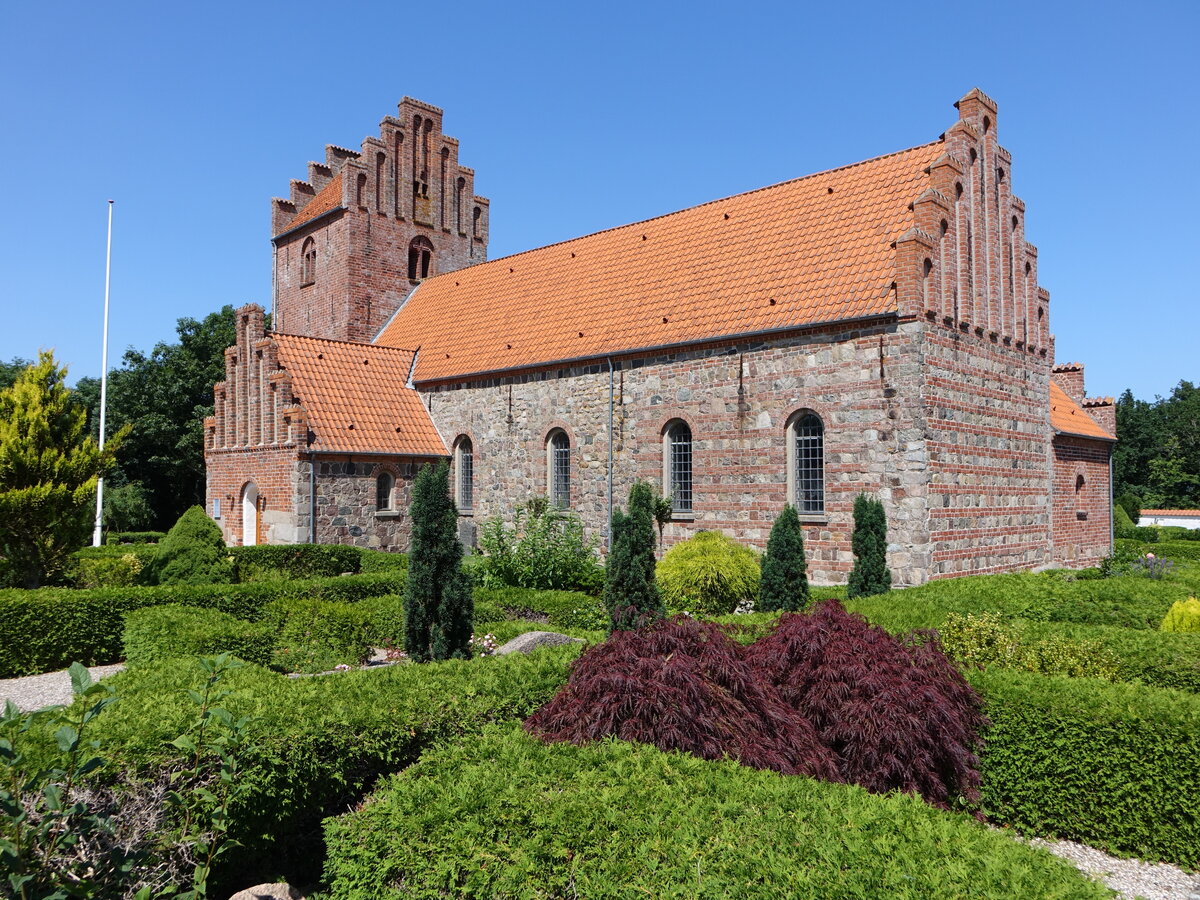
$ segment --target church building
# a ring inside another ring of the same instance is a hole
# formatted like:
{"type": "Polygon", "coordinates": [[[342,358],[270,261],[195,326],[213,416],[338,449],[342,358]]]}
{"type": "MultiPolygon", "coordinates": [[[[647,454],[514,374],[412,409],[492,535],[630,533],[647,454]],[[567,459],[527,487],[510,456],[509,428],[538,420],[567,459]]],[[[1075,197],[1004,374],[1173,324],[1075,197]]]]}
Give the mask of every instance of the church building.
{"type": "Polygon", "coordinates": [[[638,478],[653,483],[673,502],[666,543],[712,528],[761,548],[783,504],[794,503],[804,524],[811,580],[843,583],[851,567],[852,505],[860,492],[881,498],[888,516],[890,568],[898,585],[968,574],[1094,564],[1111,551],[1111,454],[1116,432],[1113,400],[1086,398],[1082,364],[1055,365],[1049,293],[1037,283],[1038,249],[1025,240],[1025,203],[1013,193],[1012,155],[998,143],[997,105],[977,88],[957,102],[958,121],[927,144],[511,256],[487,261],[489,210],[436,108],[406,97],[358,151],[332,146],[272,209],[272,331],[258,305],[238,310],[237,343],[226,351],[226,380],[215,387],[215,414],[205,421],[208,508],[231,544],[320,542],[406,550],[411,481],[422,464],[449,457],[462,541],[470,546],[483,519],[504,517],[535,495],[577,514],[602,547],[611,513],[638,478]]]}

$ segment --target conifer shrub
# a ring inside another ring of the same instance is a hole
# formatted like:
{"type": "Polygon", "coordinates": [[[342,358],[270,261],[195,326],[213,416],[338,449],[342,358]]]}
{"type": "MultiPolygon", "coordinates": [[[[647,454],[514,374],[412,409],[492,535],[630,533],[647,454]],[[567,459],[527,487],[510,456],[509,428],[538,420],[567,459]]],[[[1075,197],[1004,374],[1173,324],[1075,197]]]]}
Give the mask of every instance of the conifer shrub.
{"type": "Polygon", "coordinates": [[[457,535],[458,513],[449,491],[448,464],[444,460],[435,465],[425,465],[414,480],[411,511],[412,531],[405,614],[406,622],[405,649],[411,659],[419,661],[471,658],[471,649],[473,604],[470,577],[462,565],[463,550],[457,535]]]}
{"type": "Polygon", "coordinates": [[[715,625],[678,616],[637,630],[616,631],[605,643],[587,649],[573,667],[569,681],[553,700],[525,721],[527,731],[547,741],[580,744],[608,737],[649,744],[664,750],[681,750],[706,759],[734,758],[750,767],[839,781],[835,758],[819,739],[810,722],[780,701],[778,693],[743,659],[740,648],[715,625]]]}
{"type": "Polygon", "coordinates": [[[1160,631],[1165,632],[1192,633],[1200,633],[1200,601],[1195,597],[1191,597],[1186,600],[1176,601],[1172,606],[1163,620],[1160,631]]]}
{"type": "Polygon", "coordinates": [[[1113,524],[1116,536],[1121,536],[1128,532],[1134,528],[1134,524],[1124,507],[1117,503],[1113,509],[1113,524]]]}
{"type": "Polygon", "coordinates": [[[970,803],[978,799],[978,732],[986,721],[980,711],[980,699],[929,635],[924,643],[903,642],[830,600],[805,615],[785,614],[774,631],[747,648],[747,659],[765,680],[776,687],[782,699],[815,727],[823,743],[835,754],[841,778],[875,792],[901,791],[918,793],[934,806],[946,807],[959,796],[970,803]]]}
{"type": "Polygon", "coordinates": [[[809,601],[809,587],[807,577],[807,564],[803,542],[803,533],[798,514],[792,504],[786,504],[774,523],[768,541],[766,553],[763,559],[757,606],[756,610],[761,612],[782,611],[798,612],[805,608],[809,601]]]}
{"type": "Polygon", "coordinates": [[[847,597],[852,598],[886,593],[891,590],[892,576],[887,567],[886,552],[887,548],[886,525],[886,516],[882,503],[878,500],[861,494],[856,497],[853,510],[854,526],[851,543],[855,561],[849,579],[847,597]]]}
{"type": "Polygon", "coordinates": [[[228,583],[235,581],[235,569],[232,557],[224,542],[220,528],[200,506],[193,506],[183,513],[167,534],[157,545],[157,553],[146,570],[151,583],[190,585],[228,583]]]}
{"type": "Polygon", "coordinates": [[[125,659],[131,666],[167,659],[227,653],[252,663],[266,666],[270,663],[275,631],[270,625],[244,621],[217,610],[170,604],[133,611],[126,618],[123,642],[125,659]]]}
{"type": "Polygon", "coordinates": [[[754,551],[721,532],[701,530],[687,540],[672,546],[657,565],[656,574],[664,604],[668,610],[706,616],[731,614],[741,604],[753,604],[758,595],[760,576],[760,563],[754,551]]]}
{"type": "Polygon", "coordinates": [[[612,629],[635,628],[661,617],[664,611],[655,576],[655,521],[656,495],[648,483],[636,482],[629,492],[628,514],[615,509],[612,518],[612,547],[607,558],[603,599],[612,629]]]}

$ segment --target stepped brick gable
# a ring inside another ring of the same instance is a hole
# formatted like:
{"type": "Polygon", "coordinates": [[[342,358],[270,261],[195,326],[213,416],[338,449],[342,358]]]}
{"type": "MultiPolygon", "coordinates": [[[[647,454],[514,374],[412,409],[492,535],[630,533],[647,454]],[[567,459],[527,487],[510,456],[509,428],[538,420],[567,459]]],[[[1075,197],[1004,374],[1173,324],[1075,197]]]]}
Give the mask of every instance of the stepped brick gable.
{"type": "Polygon", "coordinates": [[[289,197],[272,199],[272,237],[274,260],[274,326],[282,331],[339,340],[370,341],[417,283],[434,274],[457,270],[487,259],[488,201],[474,194],[474,171],[458,163],[459,141],[442,133],[443,110],[406,97],[399,105],[397,116],[382,119],[379,136],[365,138],[359,151],[327,145],[324,162],[309,162],[307,181],[292,180],[289,197]]]}
{"type": "MultiPolygon", "coordinates": [[[[371,159],[385,176],[393,165],[408,180],[423,155],[387,153],[426,138],[439,147],[441,112],[409,99],[360,154],[333,148],[289,201],[276,201],[276,327],[289,333],[267,337],[282,389],[285,377],[330,466],[293,479],[295,510],[347,477],[379,478],[378,460],[394,451],[413,461],[449,455],[466,543],[483,517],[507,517],[532,495],[543,494],[580,515],[588,531],[604,539],[612,497],[621,503],[634,479],[650,480],[674,500],[667,544],[709,527],[761,546],[784,502],[796,504],[805,525],[811,579],[843,582],[853,562],[850,544],[853,499],[862,491],[883,499],[889,522],[889,564],[900,585],[953,575],[1093,563],[1111,550],[1109,459],[1115,431],[1111,400],[1085,397],[1082,365],[1055,366],[1048,293],[1037,283],[1037,249],[1025,239],[1025,203],[1012,193],[1012,156],[999,144],[997,106],[975,89],[957,102],[958,121],[932,143],[497,260],[485,261],[486,233],[464,226],[436,186],[425,204],[423,181],[372,181],[371,159]],[[427,273],[420,251],[404,259],[405,272],[384,252],[358,253],[383,224],[403,232],[388,248],[439,238],[427,273]],[[303,287],[280,277],[284,246],[290,270],[306,279],[305,254],[316,247],[317,280],[303,287]],[[357,184],[367,191],[365,209],[350,201],[357,184]]],[[[217,394],[218,410],[209,433],[253,438],[254,392],[229,387],[248,377],[235,368],[217,394]]],[[[356,509],[355,527],[369,532],[368,504],[317,504],[329,510],[356,509]]]]}

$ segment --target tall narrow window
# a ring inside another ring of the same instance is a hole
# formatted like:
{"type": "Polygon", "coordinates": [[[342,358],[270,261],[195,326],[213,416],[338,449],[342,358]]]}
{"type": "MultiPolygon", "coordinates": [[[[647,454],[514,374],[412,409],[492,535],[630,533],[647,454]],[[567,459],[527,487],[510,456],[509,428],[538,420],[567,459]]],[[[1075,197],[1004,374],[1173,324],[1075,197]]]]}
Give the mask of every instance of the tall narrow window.
{"type": "Polygon", "coordinates": [[[395,480],[393,475],[388,472],[383,472],[378,476],[376,486],[376,507],[377,511],[388,511],[393,509],[393,500],[395,480]]]}
{"type": "Polygon", "coordinates": [[[460,509],[469,510],[473,508],[473,446],[470,438],[463,437],[457,445],[456,461],[458,495],[457,500],[460,509]]]}
{"type": "Polygon", "coordinates": [[[386,155],[383,153],[378,153],[376,158],[375,175],[375,205],[376,211],[382,212],[384,208],[385,175],[386,155]]]}
{"type": "Polygon", "coordinates": [[[315,283],[317,262],[316,241],[310,236],[302,243],[301,264],[301,287],[315,283]]]}
{"type": "Polygon", "coordinates": [[[693,508],[692,472],[692,434],[688,425],[680,420],[669,426],[664,435],[664,461],[666,468],[664,475],[664,484],[672,502],[672,510],[676,512],[691,512],[693,508]]]}
{"type": "Polygon", "coordinates": [[[794,479],[794,500],[797,511],[801,514],[819,514],[824,513],[823,425],[819,417],[809,412],[797,420],[792,427],[792,449],[794,479]]]}
{"type": "Polygon", "coordinates": [[[565,432],[559,429],[552,433],[547,444],[547,460],[548,484],[551,503],[558,508],[566,508],[570,506],[571,479],[570,441],[565,432]]]}
{"type": "Polygon", "coordinates": [[[408,264],[408,276],[410,280],[415,281],[421,280],[429,276],[432,271],[432,261],[434,250],[432,243],[426,238],[421,235],[413,239],[409,245],[408,264]]]}

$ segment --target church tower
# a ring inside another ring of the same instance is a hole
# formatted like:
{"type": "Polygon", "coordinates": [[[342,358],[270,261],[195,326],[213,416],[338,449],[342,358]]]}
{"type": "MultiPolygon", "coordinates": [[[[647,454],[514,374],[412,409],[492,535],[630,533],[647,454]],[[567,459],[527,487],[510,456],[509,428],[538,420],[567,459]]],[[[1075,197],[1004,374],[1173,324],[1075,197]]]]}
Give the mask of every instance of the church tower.
{"type": "Polygon", "coordinates": [[[292,180],[290,197],[272,199],[273,289],[273,328],[278,332],[369,343],[407,296],[425,278],[485,261],[488,241],[488,199],[474,195],[474,171],[459,164],[457,139],[442,134],[443,110],[406,96],[399,104],[397,116],[382,119],[379,136],[364,139],[359,151],[327,145],[324,162],[309,162],[307,181],[292,180]]]}

